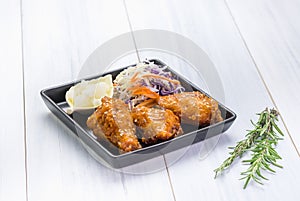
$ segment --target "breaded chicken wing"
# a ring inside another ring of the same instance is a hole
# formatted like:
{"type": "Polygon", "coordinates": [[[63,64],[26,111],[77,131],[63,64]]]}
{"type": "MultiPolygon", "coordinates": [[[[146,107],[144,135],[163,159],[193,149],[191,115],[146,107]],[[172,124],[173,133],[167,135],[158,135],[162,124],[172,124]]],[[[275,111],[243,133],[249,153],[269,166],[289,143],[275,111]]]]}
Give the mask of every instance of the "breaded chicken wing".
{"type": "Polygon", "coordinates": [[[88,118],[87,123],[88,128],[90,128],[97,137],[100,138],[105,137],[123,151],[127,152],[142,148],[135,134],[136,133],[136,129],[134,124],[129,110],[127,105],[121,100],[107,97],[101,99],[102,103],[92,115],[88,118]]]}
{"type": "Polygon", "coordinates": [[[159,140],[167,140],[176,136],[182,134],[182,130],[179,119],[172,111],[155,108],[150,108],[142,106],[138,106],[140,107],[133,108],[132,113],[133,120],[136,125],[140,127],[143,133],[141,137],[142,141],[146,144],[151,144],[155,143],[159,140]]]}
{"type": "Polygon", "coordinates": [[[159,106],[170,110],[180,117],[182,122],[195,125],[196,124],[203,126],[219,122],[223,120],[221,113],[218,107],[218,102],[197,91],[192,92],[185,92],[177,94],[166,96],[160,96],[157,101],[159,106]]]}

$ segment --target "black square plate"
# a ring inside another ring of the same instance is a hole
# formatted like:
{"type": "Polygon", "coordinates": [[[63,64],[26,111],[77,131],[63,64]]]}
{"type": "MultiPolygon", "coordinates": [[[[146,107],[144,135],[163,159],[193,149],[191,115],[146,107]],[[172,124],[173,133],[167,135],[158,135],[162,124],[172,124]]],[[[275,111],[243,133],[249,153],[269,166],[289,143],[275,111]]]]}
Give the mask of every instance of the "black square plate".
{"type": "MultiPolygon", "coordinates": [[[[220,108],[224,121],[204,127],[198,127],[182,124],[184,134],[173,139],[148,146],[145,146],[141,149],[126,153],[120,154],[118,150],[108,141],[98,141],[93,135],[91,131],[87,128],[86,123],[87,118],[91,115],[94,110],[81,112],[74,112],[71,116],[64,111],[68,106],[65,99],[65,94],[69,88],[81,81],[74,82],[47,89],[41,91],[41,95],[45,103],[52,113],[56,116],[68,127],[75,133],[77,137],[94,157],[100,158],[114,168],[120,168],[140,162],[190,145],[220,134],[228,129],[236,118],[236,114],[223,105],[219,103],[219,110],[220,108]]],[[[168,67],[167,70],[171,71],[174,76],[181,82],[182,86],[191,91],[199,91],[209,96],[209,95],[168,67]]],[[[124,68],[85,79],[86,80],[94,79],[98,77],[107,75],[108,74],[112,74],[113,80],[122,70],[135,65],[131,65],[124,68]]],[[[152,60],[155,64],[164,66],[165,64],[157,59],[152,60]]]]}

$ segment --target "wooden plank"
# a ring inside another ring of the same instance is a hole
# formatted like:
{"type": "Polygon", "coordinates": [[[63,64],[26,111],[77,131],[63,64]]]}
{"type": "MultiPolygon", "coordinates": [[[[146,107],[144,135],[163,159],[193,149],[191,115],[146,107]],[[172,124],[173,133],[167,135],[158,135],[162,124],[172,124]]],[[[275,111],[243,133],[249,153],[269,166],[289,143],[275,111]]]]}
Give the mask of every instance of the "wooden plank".
{"type": "Polygon", "coordinates": [[[261,74],[264,79],[269,90],[281,114],[288,129],[300,156],[300,138],[299,133],[300,131],[297,120],[300,107],[299,103],[300,99],[299,88],[300,90],[300,64],[299,60],[300,54],[300,41],[299,37],[300,31],[300,24],[297,22],[300,17],[299,9],[300,5],[300,1],[294,0],[284,1],[270,1],[272,0],[261,1],[257,0],[253,1],[243,1],[229,0],[228,5],[248,47],[251,54],[255,60],[261,74]]]}
{"type": "Polygon", "coordinates": [[[23,103],[23,88],[22,65],[22,53],[21,30],[20,1],[16,0],[10,1],[0,1],[0,25],[1,29],[0,34],[0,58],[1,62],[0,67],[0,92],[1,90],[0,107],[1,114],[0,117],[1,124],[0,133],[0,186],[0,200],[26,200],[26,182],[24,134],[23,103]]]}
{"type": "MultiPolygon", "coordinates": [[[[48,200],[130,200],[138,199],[149,200],[173,200],[172,194],[166,169],[152,174],[138,175],[127,174],[127,172],[135,173],[142,172],[146,167],[140,164],[117,172],[105,167],[94,160],[74,137],[71,132],[48,111],[39,96],[39,91],[43,88],[75,80],[86,58],[100,45],[110,39],[120,34],[130,31],[122,1],[98,1],[94,0],[82,1],[66,1],[52,0],[46,1],[24,0],[23,4],[24,20],[24,44],[26,108],[26,115],[28,158],[28,198],[33,201],[48,200]],[[148,193],[150,189],[152,193],[148,193]]],[[[164,158],[158,158],[153,162],[165,167],[164,158]]],[[[129,64],[124,61],[123,65],[131,64],[133,59],[128,59],[129,64]]],[[[99,72],[104,69],[100,65],[99,72]]],[[[136,55],[134,61],[136,62],[136,55]]]]}
{"type": "MultiPolygon", "coordinates": [[[[267,175],[270,180],[263,187],[251,183],[246,191],[242,189],[243,181],[239,181],[241,171],[246,169],[239,163],[235,163],[233,167],[224,175],[215,180],[213,171],[227,156],[228,151],[227,147],[233,145],[246,134],[245,130],[251,128],[250,119],[256,119],[255,113],[262,110],[267,106],[273,108],[273,104],[269,96],[250,56],[233,21],[224,1],[190,1],[171,3],[165,0],[143,1],[136,2],[131,0],[126,0],[127,6],[133,30],[148,29],[161,29],[178,33],[192,40],[205,51],[206,51],[215,65],[222,81],[225,94],[224,104],[237,113],[238,117],[234,124],[220,139],[214,137],[208,141],[192,146],[181,159],[172,164],[168,163],[176,153],[166,155],[171,180],[176,200],[194,200],[198,199],[205,200],[281,200],[285,199],[294,200],[299,196],[297,184],[300,178],[296,171],[300,166],[300,161],[289,137],[285,137],[278,147],[278,151],[283,157],[284,170],[278,170],[277,176],[267,175]]],[[[136,38],[138,48],[142,40],[152,40],[152,38],[136,38]]],[[[141,57],[153,57],[150,50],[146,56],[141,53],[141,57]]],[[[187,73],[188,65],[182,73],[187,73]]],[[[279,125],[287,133],[282,124],[279,125]]],[[[161,55],[156,51],[154,55],[161,55]]],[[[168,59],[167,55],[163,57],[164,59],[168,59]]]]}

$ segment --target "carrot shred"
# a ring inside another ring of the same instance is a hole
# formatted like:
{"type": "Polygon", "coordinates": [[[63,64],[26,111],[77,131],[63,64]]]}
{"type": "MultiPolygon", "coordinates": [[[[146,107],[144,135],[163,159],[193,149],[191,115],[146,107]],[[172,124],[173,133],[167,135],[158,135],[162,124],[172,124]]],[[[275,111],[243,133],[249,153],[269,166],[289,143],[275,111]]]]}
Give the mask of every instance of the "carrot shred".
{"type": "Polygon", "coordinates": [[[135,73],[132,77],[130,81],[131,82],[135,82],[137,80],[137,76],[139,73],[140,72],[135,72],[135,73]]]}
{"type": "Polygon", "coordinates": [[[143,95],[149,98],[155,99],[159,98],[159,94],[156,94],[158,93],[152,91],[148,88],[144,86],[140,87],[134,88],[132,88],[132,94],[135,95],[143,95]]]}

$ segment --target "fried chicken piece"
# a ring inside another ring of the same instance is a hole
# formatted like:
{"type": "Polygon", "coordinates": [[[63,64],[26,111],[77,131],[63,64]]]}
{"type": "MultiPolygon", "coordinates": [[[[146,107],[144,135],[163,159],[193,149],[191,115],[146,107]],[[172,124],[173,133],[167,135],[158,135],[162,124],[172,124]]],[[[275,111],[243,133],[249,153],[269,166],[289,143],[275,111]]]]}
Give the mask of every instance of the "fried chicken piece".
{"type": "Polygon", "coordinates": [[[132,113],[133,120],[136,125],[140,127],[143,133],[142,136],[142,141],[146,144],[151,144],[155,143],[159,140],[167,140],[183,133],[181,126],[179,118],[170,110],[166,110],[155,108],[150,108],[142,106],[138,106],[140,107],[133,108],[132,113]]]}
{"type": "Polygon", "coordinates": [[[219,122],[223,120],[221,113],[218,107],[218,102],[197,91],[192,92],[185,92],[177,94],[166,96],[160,96],[157,101],[159,106],[170,110],[180,117],[182,122],[195,125],[199,124],[199,125],[203,126],[219,122]]]}
{"type": "Polygon", "coordinates": [[[135,134],[136,133],[136,129],[134,124],[129,110],[127,105],[121,100],[107,97],[101,99],[102,103],[92,115],[88,118],[87,123],[88,128],[90,128],[97,137],[101,139],[101,138],[105,137],[115,145],[123,151],[127,152],[142,148],[135,134]]]}

